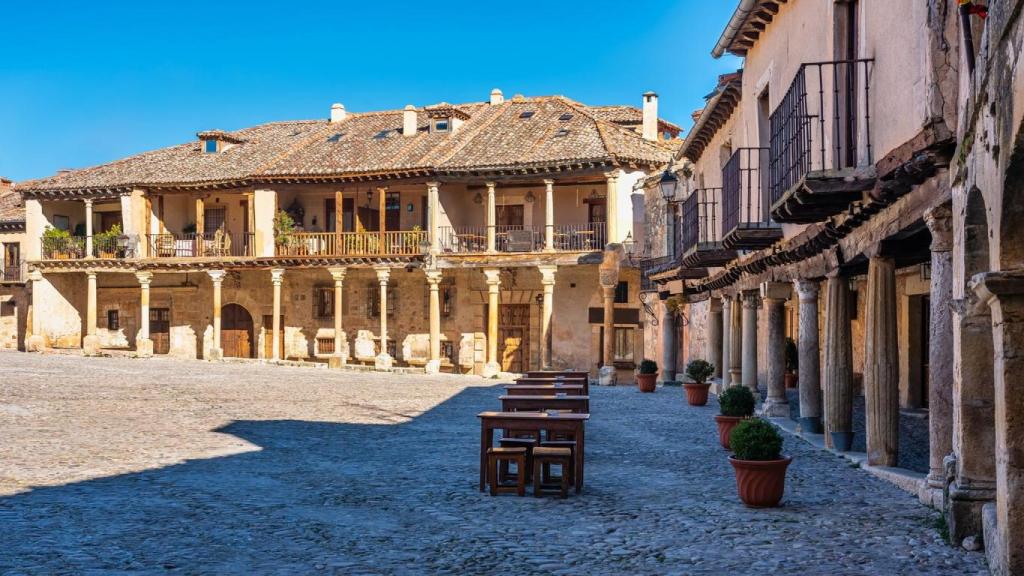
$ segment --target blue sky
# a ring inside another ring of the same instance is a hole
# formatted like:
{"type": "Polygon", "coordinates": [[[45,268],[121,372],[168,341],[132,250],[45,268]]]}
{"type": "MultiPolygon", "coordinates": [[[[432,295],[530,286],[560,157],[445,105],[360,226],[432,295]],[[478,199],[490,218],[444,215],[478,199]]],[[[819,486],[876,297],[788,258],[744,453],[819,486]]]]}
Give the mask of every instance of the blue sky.
{"type": "Polygon", "coordinates": [[[736,2],[686,0],[502,2],[291,2],[287,12],[270,2],[50,2],[39,0],[5,5],[4,49],[0,53],[0,175],[17,180],[46,176],[62,168],[79,168],[194,139],[196,131],[218,128],[230,130],[272,120],[328,117],[330,104],[339,100],[352,112],[436,103],[482,101],[497,86],[508,96],[562,94],[589,104],[639,104],[642,91],[658,91],[662,116],[688,128],[690,113],[713,87],[717,76],[740,66],[736,58],[711,59],[710,53],[736,2]]]}

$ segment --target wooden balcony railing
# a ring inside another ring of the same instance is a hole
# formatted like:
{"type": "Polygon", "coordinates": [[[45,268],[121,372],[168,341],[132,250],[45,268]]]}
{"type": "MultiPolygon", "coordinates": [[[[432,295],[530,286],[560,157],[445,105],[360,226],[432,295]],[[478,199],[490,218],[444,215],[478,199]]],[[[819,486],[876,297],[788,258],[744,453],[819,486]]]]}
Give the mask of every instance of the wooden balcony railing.
{"type": "Polygon", "coordinates": [[[278,236],[275,240],[275,252],[277,256],[300,257],[309,256],[313,257],[350,256],[413,256],[423,254],[428,248],[426,231],[395,231],[355,233],[351,232],[337,233],[292,233],[285,236],[278,236]]]}
{"type": "MultiPolygon", "coordinates": [[[[605,223],[590,223],[589,224],[555,225],[553,229],[553,249],[560,251],[585,251],[602,250],[606,243],[605,223]]],[[[503,253],[521,253],[538,252],[544,250],[546,234],[545,226],[495,226],[495,251],[503,253]]],[[[457,254],[483,253],[487,251],[487,237],[488,227],[484,225],[442,227],[438,230],[442,252],[457,254]]]]}
{"type": "Polygon", "coordinates": [[[216,232],[201,234],[152,234],[148,236],[149,254],[151,258],[186,258],[247,257],[255,256],[254,234],[250,233],[246,234],[233,235],[229,233],[216,232]]]}

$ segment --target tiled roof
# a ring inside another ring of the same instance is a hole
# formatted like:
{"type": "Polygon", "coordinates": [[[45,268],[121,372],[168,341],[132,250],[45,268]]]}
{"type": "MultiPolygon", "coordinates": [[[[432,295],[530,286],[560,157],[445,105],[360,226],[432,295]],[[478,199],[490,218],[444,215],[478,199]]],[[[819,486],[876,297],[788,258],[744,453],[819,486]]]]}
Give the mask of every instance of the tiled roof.
{"type": "Polygon", "coordinates": [[[772,21],[780,9],[780,4],[784,4],[786,0],[740,0],[729,22],[712,51],[712,56],[717,59],[727,52],[740,57],[745,57],[748,51],[756,42],[765,29],[772,21]]]}
{"type": "Polygon", "coordinates": [[[742,95],[742,69],[736,72],[719,76],[719,81],[714,91],[706,97],[706,104],[697,118],[693,127],[681,147],[679,153],[693,162],[697,162],[703,153],[709,142],[728,120],[738,105],[742,95]]]}
{"type": "MultiPolygon", "coordinates": [[[[618,105],[612,105],[610,106],[603,106],[589,107],[592,113],[601,119],[618,124],[626,126],[634,126],[638,128],[642,125],[642,110],[632,106],[618,105]]],[[[671,133],[675,136],[682,132],[682,128],[674,123],[659,118],[659,132],[667,132],[671,133]]]]}
{"type": "Polygon", "coordinates": [[[549,166],[553,168],[586,163],[633,163],[658,166],[667,162],[681,141],[646,141],[636,131],[607,119],[609,107],[592,108],[560,96],[530,98],[514,98],[499,104],[478,103],[451,105],[465,120],[456,132],[429,132],[429,113],[439,107],[417,109],[418,132],[413,136],[402,135],[403,110],[349,114],[337,124],[324,120],[271,123],[225,133],[236,144],[219,153],[204,153],[198,141],[148,152],[106,164],[21,183],[16,188],[24,192],[65,191],[69,193],[133,187],[186,186],[235,183],[290,178],[351,177],[415,172],[437,174],[549,166]]]}
{"type": "Polygon", "coordinates": [[[5,223],[24,222],[25,218],[23,201],[21,197],[10,185],[10,181],[0,178],[0,223],[5,223]]]}

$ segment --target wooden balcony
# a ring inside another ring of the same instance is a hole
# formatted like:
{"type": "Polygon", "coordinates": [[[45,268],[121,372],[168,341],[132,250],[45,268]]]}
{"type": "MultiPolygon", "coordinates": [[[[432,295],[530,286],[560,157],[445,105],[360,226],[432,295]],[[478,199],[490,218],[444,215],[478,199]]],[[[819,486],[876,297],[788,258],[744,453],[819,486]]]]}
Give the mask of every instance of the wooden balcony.
{"type": "Polygon", "coordinates": [[[722,204],[722,188],[707,188],[695,190],[682,204],[682,227],[683,233],[681,251],[681,263],[684,268],[701,269],[723,265],[736,257],[736,251],[724,247],[721,240],[722,220],[720,212],[722,204]]]}
{"type": "Polygon", "coordinates": [[[728,249],[744,249],[755,250],[767,247],[782,238],[782,228],[769,217],[767,187],[768,148],[739,148],[734,153],[723,170],[722,208],[723,212],[722,245],[728,249]]]}
{"type": "Polygon", "coordinates": [[[279,257],[321,257],[378,256],[395,257],[423,255],[429,247],[427,231],[386,231],[385,232],[301,233],[293,233],[275,238],[275,255],[279,257]]]}
{"type": "Polygon", "coordinates": [[[149,254],[151,258],[242,258],[255,256],[254,233],[235,235],[224,232],[202,234],[154,234],[148,235],[149,254]]]}
{"type": "Polygon", "coordinates": [[[812,223],[824,220],[847,209],[850,203],[861,199],[863,192],[874,187],[876,177],[872,162],[872,143],[870,133],[870,84],[872,59],[807,63],[801,66],[782,101],[770,117],[770,195],[771,217],[775,222],[796,223],[812,223]]]}
{"type": "MultiPolygon", "coordinates": [[[[606,243],[605,223],[590,223],[588,224],[558,225],[553,226],[553,249],[560,252],[590,252],[603,250],[606,243]]],[[[495,251],[499,253],[531,253],[540,252],[545,249],[545,226],[495,226],[495,251]]],[[[484,225],[468,226],[440,227],[439,232],[440,250],[446,254],[479,254],[488,252],[487,239],[488,227],[484,225]]]]}

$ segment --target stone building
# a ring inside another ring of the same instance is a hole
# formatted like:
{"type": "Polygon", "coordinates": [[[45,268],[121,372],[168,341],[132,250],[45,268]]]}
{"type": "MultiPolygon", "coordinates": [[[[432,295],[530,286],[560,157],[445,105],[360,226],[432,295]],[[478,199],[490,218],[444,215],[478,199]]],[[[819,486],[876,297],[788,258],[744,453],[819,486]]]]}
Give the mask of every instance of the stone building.
{"type": "Polygon", "coordinates": [[[23,204],[19,195],[14,191],[12,180],[0,177],[0,349],[23,349],[29,298],[25,286],[27,270],[21,255],[21,247],[24,240],[25,225],[23,204]]]}
{"type": "Polygon", "coordinates": [[[679,144],[678,127],[657,117],[657,95],[645,93],[642,106],[588,106],[564,97],[506,98],[496,89],[487,101],[354,114],[335,103],[328,120],[277,122],[236,131],[204,130],[192,142],[16,185],[25,202],[26,236],[21,250],[29,263],[33,309],[28,348],[81,348],[90,354],[109,349],[207,359],[233,357],[363,363],[386,369],[396,365],[488,375],[554,366],[629,375],[642,347],[642,318],[636,305],[640,276],[628,251],[633,233],[633,185],[667,162],[679,144]]]}
{"type": "Polygon", "coordinates": [[[1024,70],[1019,63],[1024,52],[1024,2],[974,3],[850,0],[842,2],[742,0],[712,52],[715,58],[728,52],[743,58],[743,70],[721,77],[678,154],[694,164],[683,192],[676,263],[647,274],[663,296],[676,294],[686,299],[685,318],[707,318],[703,337],[678,346],[683,357],[706,357],[717,363],[719,386],[744,385],[763,391],[762,414],[797,418],[804,434],[823,433],[827,445],[845,452],[862,441],[868,467],[913,492],[946,514],[952,544],[984,549],[994,574],[1024,574],[1024,403],[1020,389],[1020,342],[1024,335],[1024,207],[1024,70]],[[787,394],[784,385],[786,337],[797,345],[798,394],[787,394]],[[907,441],[906,417],[925,413],[928,440],[907,441]],[[904,451],[912,452],[927,443],[927,462],[919,472],[904,470],[904,451]],[[862,409],[863,433],[855,422],[862,409]]]}

